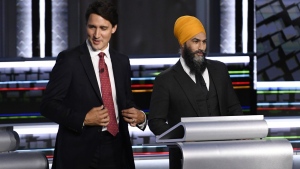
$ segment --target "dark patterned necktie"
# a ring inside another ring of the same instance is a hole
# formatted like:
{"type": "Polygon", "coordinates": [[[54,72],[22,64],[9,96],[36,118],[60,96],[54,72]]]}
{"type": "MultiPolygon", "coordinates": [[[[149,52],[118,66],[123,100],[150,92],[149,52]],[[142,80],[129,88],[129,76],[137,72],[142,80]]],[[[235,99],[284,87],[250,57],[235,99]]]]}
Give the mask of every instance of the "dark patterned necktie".
{"type": "Polygon", "coordinates": [[[205,93],[209,92],[208,91],[206,84],[202,75],[200,74],[198,74],[194,75],[196,76],[196,84],[202,88],[205,93]]]}
{"type": "Polygon", "coordinates": [[[109,76],[108,70],[104,60],[105,53],[101,52],[102,53],[99,53],[100,60],[99,61],[99,69],[101,88],[102,98],[104,106],[108,109],[109,119],[109,123],[107,127],[107,129],[114,137],[118,132],[118,126],[116,118],[115,110],[112,95],[112,91],[109,76]]]}

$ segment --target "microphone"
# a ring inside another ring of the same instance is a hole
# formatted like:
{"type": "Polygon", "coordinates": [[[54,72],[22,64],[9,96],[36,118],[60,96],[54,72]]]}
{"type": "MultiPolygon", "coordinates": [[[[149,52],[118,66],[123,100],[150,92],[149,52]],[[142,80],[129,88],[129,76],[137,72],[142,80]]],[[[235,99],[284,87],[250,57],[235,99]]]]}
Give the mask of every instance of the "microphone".
{"type": "Polygon", "coordinates": [[[98,71],[101,73],[103,73],[104,72],[104,68],[102,68],[98,71]]]}

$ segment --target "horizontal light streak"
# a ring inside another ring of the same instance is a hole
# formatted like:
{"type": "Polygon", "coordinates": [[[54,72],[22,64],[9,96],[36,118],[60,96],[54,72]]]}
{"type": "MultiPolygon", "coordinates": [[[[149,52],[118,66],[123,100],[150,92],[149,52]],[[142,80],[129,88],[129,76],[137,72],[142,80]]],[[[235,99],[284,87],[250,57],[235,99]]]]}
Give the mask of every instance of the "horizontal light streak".
{"type": "Polygon", "coordinates": [[[132,90],[133,93],[141,93],[152,92],[154,90],[150,89],[142,89],[140,90],[132,90]]]}
{"type": "MultiPolygon", "coordinates": [[[[45,60],[43,61],[16,61],[0,62],[0,68],[18,68],[37,67],[53,67],[56,61],[54,60],[45,60]]],[[[130,64],[133,65],[172,65],[176,63],[179,59],[179,57],[172,57],[168,58],[130,58],[130,64]]],[[[213,60],[217,60],[227,64],[242,63],[248,63],[251,61],[250,60],[249,56],[229,56],[209,57],[209,56],[206,58],[213,60]]]]}
{"type": "Polygon", "coordinates": [[[25,81],[10,81],[0,82],[0,84],[6,85],[9,84],[29,84],[36,83],[40,84],[44,83],[48,83],[49,80],[35,80],[27,81],[23,80],[25,81]]]}
{"type": "Polygon", "coordinates": [[[233,85],[249,85],[251,83],[249,82],[232,82],[233,85]]]}
{"type": "MultiPolygon", "coordinates": [[[[54,123],[55,122],[51,122],[49,123],[41,123],[23,124],[19,124],[14,126],[14,131],[15,131],[19,134],[44,134],[53,133],[57,133],[58,129],[58,124],[54,123]]],[[[132,126],[128,125],[129,134],[131,135],[134,133],[139,133],[140,135],[147,136],[152,136],[153,134],[150,130],[148,126],[147,125],[144,131],[142,131],[135,127],[130,127],[132,126]]]]}
{"type": "Polygon", "coordinates": [[[242,106],[243,109],[250,109],[250,106],[242,106]]]}
{"type": "Polygon", "coordinates": [[[300,106],[300,102],[277,102],[275,103],[257,103],[257,106],[300,106]]]}
{"type": "Polygon", "coordinates": [[[55,62],[54,60],[48,60],[46,61],[20,61],[4,62],[0,62],[0,68],[28,68],[41,67],[50,68],[54,66],[55,62]]]}
{"type": "Polygon", "coordinates": [[[29,91],[38,90],[45,90],[46,87],[36,87],[26,88],[20,87],[18,88],[0,88],[0,91],[28,91],[31,90],[29,91]]]}
{"type": "Polygon", "coordinates": [[[231,64],[236,63],[249,63],[250,61],[250,57],[248,56],[231,56],[227,57],[229,56],[224,57],[226,56],[216,57],[210,57],[208,56],[207,58],[212,60],[216,60],[221,61],[221,62],[230,64],[231,62],[231,64]]]}
{"type": "MultiPolygon", "coordinates": [[[[293,116],[291,117],[265,117],[265,119],[267,123],[269,128],[296,128],[300,127],[300,122],[299,124],[300,118],[299,116],[293,116]]],[[[300,136],[299,137],[300,139],[300,136]]]]}
{"type": "Polygon", "coordinates": [[[32,119],[45,118],[42,116],[11,116],[7,117],[9,116],[3,117],[0,116],[0,120],[5,120],[20,119],[32,119]]]}
{"type": "Polygon", "coordinates": [[[249,86],[233,86],[234,89],[249,89],[251,87],[249,86]]]}
{"type": "MultiPolygon", "coordinates": [[[[47,88],[45,87],[14,87],[10,88],[0,88],[0,91],[29,91],[40,90],[44,90],[47,88]]],[[[249,82],[232,82],[234,88],[237,89],[247,89],[251,87],[249,86],[248,85],[251,83],[249,82]],[[243,86],[244,85],[245,85],[247,86],[243,86]]],[[[131,87],[134,88],[153,88],[153,84],[132,84],[131,87]]],[[[139,91],[135,90],[134,92],[142,92],[144,91],[139,91]]],[[[151,91],[147,90],[147,91],[144,92],[152,92],[152,89],[151,91]]]]}
{"type": "MultiPolygon", "coordinates": [[[[251,76],[248,74],[242,74],[238,75],[236,74],[232,75],[233,74],[229,75],[231,79],[232,78],[247,78],[251,76]]],[[[133,77],[135,78],[131,78],[131,80],[135,81],[136,80],[155,80],[155,77],[133,77]]]]}
{"type": "MultiPolygon", "coordinates": [[[[15,114],[13,115],[22,116],[40,116],[40,113],[17,113],[19,114],[15,114]]],[[[0,115],[3,116],[12,116],[12,114],[8,113],[10,114],[1,113],[0,115]]]]}
{"type": "Polygon", "coordinates": [[[255,93],[260,94],[291,94],[300,93],[300,90],[282,90],[280,91],[258,91],[255,93]]]}
{"type": "Polygon", "coordinates": [[[131,77],[131,81],[138,81],[147,80],[151,80],[151,81],[155,80],[155,77],[133,77],[132,79],[131,77]]]}
{"type": "MultiPolygon", "coordinates": [[[[58,128],[58,125],[54,123],[48,124],[41,124],[35,123],[37,124],[19,125],[14,126],[14,130],[20,134],[35,134],[39,133],[42,134],[46,134],[50,132],[52,133],[56,133],[58,128]]],[[[299,128],[300,126],[300,116],[293,116],[289,117],[283,116],[281,117],[265,117],[265,119],[269,128],[299,128]]],[[[144,132],[137,129],[129,126],[129,129],[130,133],[134,132],[141,133],[141,135],[145,135],[149,136],[153,134],[152,133],[147,126],[145,131],[144,132]]],[[[134,146],[134,148],[139,148],[139,146],[134,146]]],[[[147,148],[152,148],[151,146],[147,148]]]]}
{"type": "MultiPolygon", "coordinates": [[[[27,80],[22,81],[18,80],[20,81],[4,81],[0,82],[0,85],[6,85],[23,84],[46,84],[50,81],[48,80],[27,80]]],[[[156,77],[132,77],[131,80],[134,81],[150,80],[151,81],[155,80],[156,77]]],[[[249,77],[249,75],[245,74],[238,75],[234,74],[236,75],[231,75],[229,76],[235,78],[240,77],[249,77]]],[[[249,82],[244,82],[247,83],[249,84],[249,82]]]]}
{"type": "MultiPolygon", "coordinates": [[[[38,84],[36,83],[42,84],[46,84],[50,81],[48,80],[33,80],[31,81],[12,81],[0,82],[1,85],[19,84],[38,84]]],[[[155,77],[135,77],[131,78],[132,81],[136,81],[151,80],[151,81],[155,80],[155,77]]]]}
{"type": "MultiPolygon", "coordinates": [[[[161,152],[143,152],[145,153],[141,152],[133,152],[133,155],[136,156],[143,155],[160,156],[165,155],[169,155],[169,152],[168,151],[164,152],[163,151],[161,152]]],[[[20,150],[16,150],[16,152],[41,152],[50,151],[54,151],[54,148],[50,148],[48,149],[34,149],[20,150]]],[[[49,159],[53,159],[54,155],[46,155],[46,158],[49,159]]],[[[293,152],[294,151],[300,150],[300,148],[293,148],[293,152]]],[[[294,143],[294,141],[290,141],[288,142],[294,143]]],[[[154,161],[157,162],[157,159],[154,161]]],[[[165,159],[160,159],[163,160],[165,159]]],[[[133,145],[132,147],[134,147],[133,145]]],[[[147,151],[146,149],[145,151],[147,151]]],[[[52,165],[51,163],[50,165],[52,165]]]]}
{"type": "Polygon", "coordinates": [[[230,75],[230,78],[246,78],[250,77],[250,76],[246,74],[241,74],[243,75],[230,75]]]}
{"type": "MultiPolygon", "coordinates": [[[[15,119],[30,119],[45,118],[45,117],[40,115],[40,113],[31,113],[23,114],[25,113],[21,114],[2,114],[1,112],[0,117],[0,119],[4,120],[15,119]]],[[[250,111],[250,106],[242,106],[243,111],[250,111]]],[[[149,114],[149,110],[142,110],[147,114],[149,114]]]]}
{"type": "Polygon", "coordinates": [[[300,136],[270,136],[265,138],[278,139],[284,139],[282,138],[289,139],[300,139],[300,136]]]}
{"type": "Polygon", "coordinates": [[[257,90],[266,90],[283,89],[287,89],[296,90],[296,89],[300,90],[300,81],[281,81],[277,82],[273,81],[274,82],[257,82],[257,90]]]}
{"type": "MultiPolygon", "coordinates": [[[[163,156],[168,155],[169,155],[169,152],[165,151],[167,152],[133,152],[133,155],[136,156],[160,156],[165,155],[163,156]]],[[[52,155],[46,155],[47,159],[53,159],[54,156],[52,155]]],[[[19,152],[24,152],[24,149],[23,151],[21,150],[16,150],[19,152]]],[[[39,149],[38,151],[43,151],[43,149],[39,149]]],[[[33,150],[29,150],[27,151],[31,151],[33,150]]],[[[54,151],[54,150],[55,149],[51,150],[54,151]]],[[[143,150],[146,151],[148,150],[143,150]]]]}
{"type": "Polygon", "coordinates": [[[58,129],[58,125],[40,125],[20,126],[16,125],[18,126],[14,126],[14,131],[16,131],[19,135],[22,134],[52,134],[57,133],[58,129]]]}
{"type": "Polygon", "coordinates": [[[229,74],[249,74],[250,73],[249,70],[242,70],[238,71],[228,71],[229,74]]]}
{"type": "Polygon", "coordinates": [[[179,58],[138,58],[136,59],[130,59],[130,63],[132,66],[136,65],[140,66],[138,65],[174,65],[177,61],[178,63],[179,58]]]}
{"type": "MultiPolygon", "coordinates": [[[[15,150],[17,152],[37,152],[35,151],[40,152],[42,151],[43,152],[54,151],[54,148],[41,148],[37,149],[29,149],[15,150]]],[[[49,155],[45,156],[48,157],[48,156],[49,155]]],[[[50,154],[49,156],[51,156],[50,154]]]]}
{"type": "MultiPolygon", "coordinates": [[[[132,84],[131,87],[134,88],[152,88],[153,86],[153,84],[132,84]]],[[[250,82],[232,82],[232,85],[236,86],[240,86],[248,88],[249,87],[251,86],[247,86],[250,84],[250,82]],[[242,86],[242,85],[246,85],[246,86],[242,86]]]]}
{"type": "MultiPolygon", "coordinates": [[[[18,84],[46,84],[50,81],[48,80],[36,80],[32,81],[14,81],[0,82],[1,85],[18,84]]],[[[133,81],[149,80],[155,80],[155,77],[135,77],[130,79],[133,81]]],[[[231,83],[235,85],[250,84],[250,82],[244,81],[240,82],[233,82],[231,83]]]]}
{"type": "MultiPolygon", "coordinates": [[[[134,77],[130,79],[133,81],[148,80],[153,80],[151,81],[155,80],[155,77],[134,77]]],[[[240,78],[251,77],[247,74],[244,74],[238,75],[234,74],[236,75],[230,75],[230,78],[240,78]]]]}
{"type": "Polygon", "coordinates": [[[291,143],[300,143],[300,140],[290,140],[291,143]]]}
{"type": "Polygon", "coordinates": [[[40,113],[33,113],[33,112],[31,113],[27,112],[29,113],[21,113],[15,114],[7,113],[3,112],[5,113],[0,113],[0,120],[4,120],[17,119],[31,119],[46,118],[42,116],[41,115],[40,113]]]}
{"type": "Polygon", "coordinates": [[[150,156],[164,155],[169,155],[169,152],[133,152],[133,155],[136,156],[147,156],[152,155],[150,156]]]}
{"type": "MultiPolygon", "coordinates": [[[[0,91],[26,91],[41,90],[45,90],[45,86],[44,88],[0,88],[0,91]]],[[[152,89],[146,90],[148,89],[144,89],[142,90],[132,90],[133,93],[137,93],[148,92],[152,92],[152,89]]]]}
{"type": "Polygon", "coordinates": [[[258,107],[257,110],[260,111],[291,111],[300,110],[300,107],[270,107],[272,108],[268,107],[258,107]]]}
{"type": "Polygon", "coordinates": [[[159,148],[167,148],[167,145],[163,145],[160,144],[156,145],[133,145],[132,147],[133,149],[137,149],[152,148],[156,148],[154,149],[159,148]]]}
{"type": "Polygon", "coordinates": [[[134,88],[153,88],[153,84],[132,84],[131,87],[134,88]]]}

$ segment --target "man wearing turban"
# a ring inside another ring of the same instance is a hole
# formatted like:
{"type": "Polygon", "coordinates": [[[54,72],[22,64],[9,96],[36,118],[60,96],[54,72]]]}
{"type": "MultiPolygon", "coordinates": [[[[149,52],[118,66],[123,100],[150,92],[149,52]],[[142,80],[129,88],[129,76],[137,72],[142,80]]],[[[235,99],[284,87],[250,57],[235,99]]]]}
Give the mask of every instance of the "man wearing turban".
{"type": "MultiPolygon", "coordinates": [[[[180,46],[180,53],[181,55],[178,62],[174,65],[158,75],[155,80],[151,100],[149,114],[149,122],[148,122],[150,129],[155,135],[159,135],[171,128],[173,126],[180,122],[182,117],[224,116],[242,115],[242,109],[231,82],[226,65],[222,62],[206,59],[206,31],[200,20],[192,16],[182,16],[177,19],[174,25],[174,34],[178,41],[180,46]]],[[[171,169],[181,168],[180,151],[170,147],[169,158],[171,169]]],[[[170,137],[176,138],[183,137],[183,131],[178,131],[175,135],[170,137]]]]}

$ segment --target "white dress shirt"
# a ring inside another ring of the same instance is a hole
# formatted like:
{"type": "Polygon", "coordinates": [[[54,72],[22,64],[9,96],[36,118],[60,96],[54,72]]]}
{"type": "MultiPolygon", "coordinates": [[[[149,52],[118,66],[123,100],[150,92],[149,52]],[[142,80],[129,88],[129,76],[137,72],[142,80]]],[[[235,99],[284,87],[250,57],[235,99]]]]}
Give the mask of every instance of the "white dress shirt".
{"type": "MultiPolygon", "coordinates": [[[[195,74],[190,73],[190,69],[186,64],[182,56],[180,56],[180,61],[183,68],[185,72],[189,75],[192,80],[196,83],[196,81],[195,74]]],[[[209,92],[209,84],[210,86],[209,81],[209,74],[207,68],[206,68],[203,73],[202,75],[206,84],[207,89],[209,92]]]]}
{"type": "MultiPolygon", "coordinates": [[[[117,123],[119,123],[119,119],[117,102],[116,89],[115,84],[113,71],[112,66],[111,59],[109,51],[109,45],[108,43],[108,47],[102,51],[101,50],[95,51],[92,48],[87,39],[86,42],[91,58],[93,64],[94,70],[96,76],[100,91],[101,93],[101,86],[99,72],[99,68],[98,66],[100,58],[98,55],[100,52],[104,52],[105,54],[105,55],[104,59],[108,69],[110,82],[111,84],[113,101],[114,103],[115,112],[117,121],[117,123]]],[[[137,123],[138,127],[143,128],[146,124],[146,116],[144,112],[143,112],[145,116],[145,120],[142,124],[138,124],[137,123]]],[[[107,128],[103,126],[103,130],[107,130],[107,128]]]]}
{"type": "MultiPolygon", "coordinates": [[[[113,101],[114,103],[115,112],[117,121],[117,123],[119,123],[118,108],[116,100],[117,100],[115,83],[111,60],[109,50],[109,43],[108,46],[105,50],[101,51],[102,50],[94,51],[88,41],[87,39],[86,42],[91,58],[93,64],[94,70],[96,76],[100,91],[101,93],[101,86],[99,72],[99,66],[98,68],[100,57],[97,55],[101,52],[104,52],[105,54],[104,59],[108,69],[110,82],[111,84],[113,101]]],[[[106,127],[103,127],[104,130],[106,130],[106,127]]]]}

